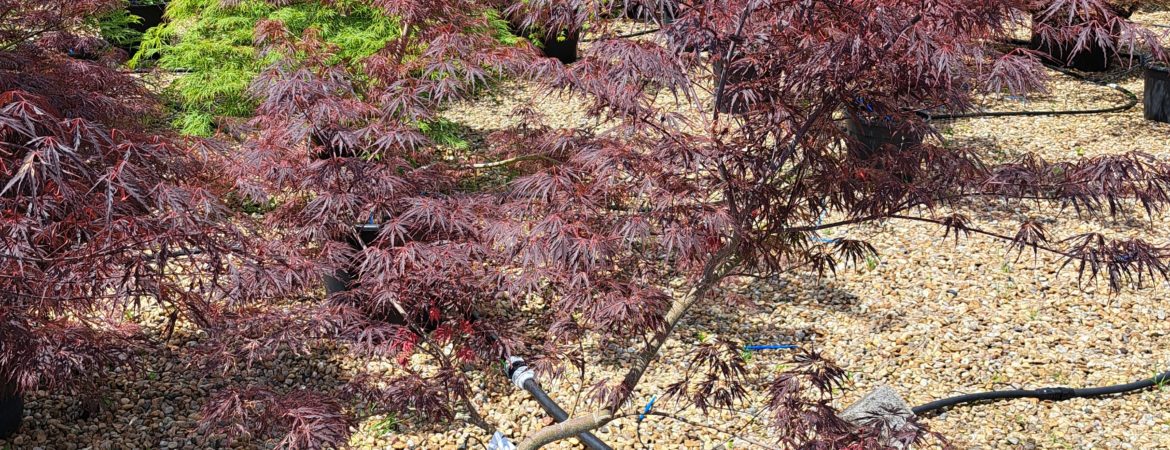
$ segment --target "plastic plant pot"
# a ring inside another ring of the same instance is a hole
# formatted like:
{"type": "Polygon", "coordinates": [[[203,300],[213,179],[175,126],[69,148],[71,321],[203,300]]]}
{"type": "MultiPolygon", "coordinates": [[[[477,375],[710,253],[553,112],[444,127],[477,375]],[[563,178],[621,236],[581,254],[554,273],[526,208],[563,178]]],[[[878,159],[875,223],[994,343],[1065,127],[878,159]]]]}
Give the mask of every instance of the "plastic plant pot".
{"type": "Polygon", "coordinates": [[[905,128],[900,122],[887,119],[867,119],[850,112],[846,121],[845,130],[851,139],[846,143],[846,149],[849,157],[863,161],[874,160],[865,164],[880,170],[888,171],[895,177],[908,184],[914,182],[914,176],[912,172],[907,172],[897,167],[890,167],[881,156],[919,145],[923,142],[923,135],[905,128]]]}
{"type": "MultiPolygon", "coordinates": [[[[356,277],[355,273],[350,269],[345,269],[339,271],[333,275],[325,275],[323,280],[327,294],[331,296],[338,293],[348,291],[352,288],[353,281],[356,277]]],[[[355,250],[359,250],[373,242],[377,237],[380,230],[380,225],[374,224],[364,224],[356,226],[358,239],[349,238],[347,243],[352,246],[355,250]]]]}
{"type": "Polygon", "coordinates": [[[1144,115],[1146,119],[1170,124],[1170,67],[1154,63],[1150,63],[1145,66],[1144,73],[1144,115]]]}
{"type": "Polygon", "coordinates": [[[17,392],[15,388],[15,383],[9,382],[0,387],[0,440],[14,435],[19,429],[23,420],[24,406],[22,395],[17,392]]]}
{"type": "Polygon", "coordinates": [[[131,25],[131,28],[140,32],[144,32],[151,28],[162,24],[167,2],[165,1],[131,0],[127,10],[132,14],[142,18],[141,22],[131,25]]]}
{"type": "MultiPolygon", "coordinates": [[[[138,23],[132,24],[131,28],[139,32],[144,33],[151,28],[158,26],[162,24],[167,3],[167,1],[149,0],[131,0],[127,8],[128,12],[143,19],[138,23]]],[[[138,51],[138,44],[123,47],[128,53],[132,55],[138,51]]]]}
{"type": "MultiPolygon", "coordinates": [[[[1033,32],[1030,40],[1032,48],[1044,54],[1051,63],[1062,66],[1087,72],[1100,72],[1109,69],[1109,55],[1105,47],[1095,40],[1089,42],[1086,48],[1072,55],[1072,52],[1075,47],[1075,42],[1045,42],[1038,32],[1033,32]]],[[[1039,23],[1039,19],[1033,16],[1033,23],[1039,23]]]]}
{"type": "Polygon", "coordinates": [[[855,114],[849,113],[845,125],[846,131],[854,142],[850,142],[847,146],[848,153],[851,157],[862,160],[868,160],[880,155],[886,151],[897,150],[918,145],[924,141],[921,134],[906,130],[897,122],[885,120],[870,120],[859,117],[855,114]]]}
{"type": "Polygon", "coordinates": [[[662,26],[662,33],[665,37],[669,48],[675,51],[688,54],[695,53],[707,52],[712,50],[712,36],[698,22],[694,17],[688,16],[677,19],[667,26],[662,26]]]}
{"type": "Polygon", "coordinates": [[[564,64],[570,64],[578,60],[579,32],[565,32],[549,35],[536,27],[524,27],[519,17],[511,17],[508,21],[510,32],[517,36],[535,38],[540,41],[539,48],[544,56],[558,59],[564,64]]]}
{"type": "MultiPolygon", "coordinates": [[[[340,270],[336,274],[323,276],[323,281],[327,294],[333,296],[352,290],[357,273],[351,268],[340,270]]],[[[356,239],[351,236],[347,241],[355,250],[359,250],[375,241],[381,229],[381,225],[369,223],[355,226],[357,233],[356,239]]],[[[405,318],[400,310],[392,309],[377,319],[390,324],[399,325],[407,325],[405,318]]],[[[434,330],[437,324],[428,322],[421,325],[422,331],[429,332],[434,330]]]]}
{"type": "Polygon", "coordinates": [[[542,41],[541,50],[546,57],[555,58],[559,60],[564,64],[570,64],[578,60],[579,33],[567,33],[563,35],[554,36],[546,38],[542,41]]]}

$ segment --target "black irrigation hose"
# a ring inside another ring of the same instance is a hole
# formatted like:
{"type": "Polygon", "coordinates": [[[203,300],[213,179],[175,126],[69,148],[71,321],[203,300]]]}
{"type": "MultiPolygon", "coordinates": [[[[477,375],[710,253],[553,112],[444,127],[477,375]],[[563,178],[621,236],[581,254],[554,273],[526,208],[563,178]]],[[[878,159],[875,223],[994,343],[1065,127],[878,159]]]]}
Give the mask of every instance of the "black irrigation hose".
{"type": "MultiPolygon", "coordinates": [[[[1106,83],[1090,79],[1061,67],[1050,64],[1045,64],[1046,67],[1078,80],[1113,89],[1127,97],[1126,103],[1110,107],[1089,109],[1040,111],[1031,110],[1017,111],[998,111],[944,114],[934,114],[924,111],[916,111],[917,115],[927,120],[945,120],[965,118],[990,117],[1012,117],[1098,114],[1128,111],[1140,102],[1138,96],[1132,92],[1114,83],[1106,83]]],[[[659,32],[661,28],[645,30],[616,36],[582,39],[581,42],[591,42],[604,40],[629,38],[659,32]]],[[[1025,41],[1012,40],[1009,44],[1020,45],[1027,45],[1025,41]]]]}
{"type": "Polygon", "coordinates": [[[1094,114],[1102,114],[1126,111],[1137,105],[1140,101],[1136,95],[1126,89],[1114,84],[1107,85],[1090,80],[1084,80],[1107,86],[1120,92],[1128,98],[1127,102],[1121,105],[1105,108],[1073,110],[1038,111],[1034,110],[1014,111],[997,111],[966,113],[944,114],[936,115],[920,111],[916,114],[928,120],[943,120],[965,118],[992,117],[1037,116],[1075,115],[1094,114]]]}
{"type": "MultiPolygon", "coordinates": [[[[569,420],[569,414],[555,402],[540,386],[536,380],[534,372],[528,367],[522,357],[507,357],[504,374],[514,385],[529,392],[542,408],[559,423],[569,420]]],[[[581,443],[592,450],[614,450],[590,432],[584,432],[577,435],[581,443]]],[[[473,311],[471,315],[474,320],[481,320],[480,315],[473,311]]],[[[493,333],[489,333],[489,339],[498,341],[498,337],[493,333]]]]}
{"type": "MultiPolygon", "coordinates": [[[[540,406],[559,423],[568,420],[569,416],[567,412],[557,405],[540,386],[533,377],[532,372],[521,358],[510,358],[507,370],[507,376],[517,385],[530,393],[540,406]]],[[[614,450],[590,432],[584,432],[577,435],[582,444],[593,450],[614,450]]]]}
{"type": "Polygon", "coordinates": [[[1140,390],[1162,385],[1170,381],[1170,370],[1150,378],[1130,383],[1114,385],[1102,387],[1077,389],[1065,387],[1051,387],[1032,390],[1015,390],[993,391],[955,396],[938,400],[912,408],[913,413],[920,416],[928,412],[961,404],[983,401],[1024,398],[1032,398],[1051,401],[1061,401],[1073,398],[1087,398],[1118,394],[1140,390]]]}
{"type": "MultiPolygon", "coordinates": [[[[989,117],[1040,116],[1100,114],[1119,112],[1129,110],[1138,104],[1141,100],[1134,93],[1114,83],[1106,83],[1090,79],[1061,67],[1050,64],[1045,64],[1046,67],[1078,80],[1091,83],[1116,90],[1127,97],[1126,103],[1112,107],[1076,110],[1037,111],[1033,110],[1015,111],[1001,111],[943,114],[933,114],[923,111],[917,111],[918,115],[928,120],[941,120],[965,118],[989,117]]],[[[1022,45],[1024,41],[1014,41],[1010,44],[1022,45]]],[[[1142,57],[1143,65],[1146,58],[1142,57]]]]}
{"type": "MultiPolygon", "coordinates": [[[[524,384],[525,388],[544,409],[558,422],[563,422],[569,419],[568,413],[558,406],[541,388],[535,380],[527,380],[524,384]]],[[[577,435],[578,439],[587,447],[594,450],[611,450],[613,449],[591,433],[587,432],[577,435]]]]}

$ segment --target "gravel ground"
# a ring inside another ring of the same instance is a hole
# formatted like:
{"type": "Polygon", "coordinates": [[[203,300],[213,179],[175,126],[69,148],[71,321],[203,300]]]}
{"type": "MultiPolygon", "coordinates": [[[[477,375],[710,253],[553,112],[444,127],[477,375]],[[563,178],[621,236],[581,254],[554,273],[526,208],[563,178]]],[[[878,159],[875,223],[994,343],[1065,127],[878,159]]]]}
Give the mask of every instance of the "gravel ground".
{"type": "MultiPolygon", "coordinates": [[[[943,242],[941,229],[921,224],[889,223],[850,229],[836,234],[867,238],[879,249],[881,260],[826,280],[797,275],[776,279],[733,283],[689,316],[635,395],[631,412],[674,381],[700,335],[722,335],[753,343],[798,343],[820,349],[850,372],[850,383],[840,400],[846,405],[878,385],[889,384],[914,405],[956,394],[1015,387],[1094,386],[1132,381],[1170,368],[1170,347],[1162,342],[1170,334],[1169,307],[1163,300],[1168,284],[1112,295],[1097,287],[1078,288],[1074,273],[1056,273],[1059,263],[1049,256],[1008,257],[1004,244],[977,237],[943,242]]],[[[83,419],[75,396],[34,392],[28,398],[26,425],[18,436],[0,443],[0,449],[60,449],[201,448],[196,414],[209,393],[230,381],[214,374],[195,373],[185,367],[183,350],[200,337],[182,329],[169,342],[156,339],[140,357],[146,364],[141,371],[115,373],[101,396],[106,408],[83,419]]],[[[954,409],[928,419],[929,425],[963,449],[1170,449],[1170,392],[1157,389],[1115,398],[1046,403],[1022,400],[954,409]]],[[[1144,121],[1140,106],[1124,113],[1078,116],[963,119],[941,126],[946,142],[976,146],[1000,159],[1031,152],[1053,160],[1139,150],[1170,158],[1170,125],[1144,121]]],[[[713,449],[730,438],[705,426],[737,431],[741,436],[768,441],[755,408],[705,413],[661,402],[656,408],[690,419],[694,425],[654,418],[641,424],[641,442],[654,449],[713,449]]],[[[447,118],[466,126],[472,139],[512,123],[509,111],[530,100],[556,125],[583,126],[577,101],[540,98],[523,85],[506,85],[499,94],[448,111],[447,118]]],[[[235,376],[294,389],[329,389],[357,371],[375,369],[332,353],[285,358],[235,376]]],[[[476,449],[489,437],[469,426],[387,431],[382,417],[365,418],[351,443],[360,449],[476,449]]],[[[1149,222],[1086,218],[1027,205],[989,203],[968,207],[963,211],[987,227],[1004,230],[1017,215],[1039,215],[1055,218],[1050,228],[1069,235],[1103,227],[1110,235],[1150,234],[1149,222]]],[[[1110,105],[1125,101],[1115,90],[1074,81],[1054,72],[1051,93],[1021,100],[986,98],[988,109],[1064,109],[1110,105]]],[[[493,423],[509,436],[521,436],[549,423],[535,403],[516,391],[474,399],[493,423]]],[[[545,380],[546,389],[572,412],[590,408],[574,394],[598,379],[621,373],[616,362],[596,364],[583,379],[545,380]]],[[[622,419],[596,433],[616,448],[640,448],[634,420],[622,419]]],[[[765,374],[783,366],[785,354],[759,353],[749,362],[765,374]]],[[[1102,76],[1141,96],[1141,81],[1137,73],[1120,71],[1102,76]]],[[[1159,217],[1153,220],[1155,241],[1167,241],[1170,230],[1159,217]]],[[[1170,23],[1170,13],[1135,16],[1141,22],[1170,23]]],[[[572,440],[549,445],[551,449],[581,448],[572,440]]],[[[158,317],[145,317],[146,329],[159,331],[158,317]]],[[[752,448],[745,440],[735,440],[733,448],[752,448]]],[[[243,442],[237,448],[264,448],[258,443],[243,442]]],[[[761,398],[750,398],[747,405],[763,405],[761,398]]]]}

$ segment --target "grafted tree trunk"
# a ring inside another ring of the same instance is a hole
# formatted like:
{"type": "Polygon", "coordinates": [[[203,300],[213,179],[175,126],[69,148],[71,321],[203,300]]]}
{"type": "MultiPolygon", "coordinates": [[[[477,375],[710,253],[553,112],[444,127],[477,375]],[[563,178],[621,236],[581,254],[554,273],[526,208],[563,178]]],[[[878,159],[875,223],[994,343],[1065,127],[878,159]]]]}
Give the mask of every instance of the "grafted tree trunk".
{"type": "Polygon", "coordinates": [[[706,296],[731,270],[731,260],[739,248],[740,239],[735,236],[731,241],[707,261],[701,278],[686,294],[672,303],[664,318],[665,326],[661,331],[657,332],[641,351],[623,378],[620,393],[605,410],[578,417],[540,429],[518,445],[516,450],[537,450],[549,443],[575,436],[581,433],[596,429],[613,420],[617,411],[630,397],[652,362],[656,359],[662,347],[669,339],[677,325],[693,305],[706,296]]]}

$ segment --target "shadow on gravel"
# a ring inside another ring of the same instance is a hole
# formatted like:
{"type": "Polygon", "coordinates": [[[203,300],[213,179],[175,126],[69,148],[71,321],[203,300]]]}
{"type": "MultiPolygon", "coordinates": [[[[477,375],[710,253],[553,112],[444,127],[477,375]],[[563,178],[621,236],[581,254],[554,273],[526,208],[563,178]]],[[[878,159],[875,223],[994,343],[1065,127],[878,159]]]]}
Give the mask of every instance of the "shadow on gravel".
{"type": "Polygon", "coordinates": [[[227,447],[221,435],[206,435],[199,430],[200,412],[211,398],[229,384],[258,386],[282,393],[310,390],[326,393],[339,392],[346,383],[340,352],[319,350],[301,356],[288,354],[274,361],[267,361],[227,374],[202,372],[187,365],[191,357],[186,351],[197,342],[192,338],[175,337],[169,343],[153,342],[145,345],[133,370],[117,369],[99,384],[98,392],[84,392],[74,395],[36,391],[26,395],[25,421],[19,432],[7,440],[0,440],[0,449],[84,449],[120,449],[143,448],[172,449],[237,448],[269,448],[273,444],[257,440],[239,442],[227,447]]]}
{"type": "Polygon", "coordinates": [[[806,344],[823,339],[826,331],[812,327],[794,327],[783,319],[785,311],[798,306],[804,309],[822,310],[862,317],[867,315],[859,309],[859,298],[849,291],[842,289],[830,278],[819,278],[809,275],[792,274],[770,279],[758,279],[738,284],[730,283],[731,287],[712,295],[710,299],[696,306],[689,319],[680,326],[677,334],[681,340],[700,333],[716,333],[742,342],[746,345],[806,344]]]}

